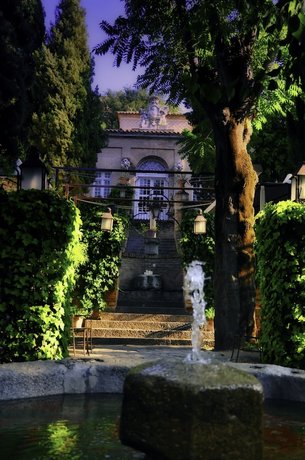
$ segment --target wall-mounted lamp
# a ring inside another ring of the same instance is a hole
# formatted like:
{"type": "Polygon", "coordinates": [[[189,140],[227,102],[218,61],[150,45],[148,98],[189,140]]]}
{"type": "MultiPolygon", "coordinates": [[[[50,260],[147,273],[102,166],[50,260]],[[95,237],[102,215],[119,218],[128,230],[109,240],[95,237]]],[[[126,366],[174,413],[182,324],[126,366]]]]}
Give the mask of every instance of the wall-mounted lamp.
{"type": "Polygon", "coordinates": [[[294,201],[299,201],[297,200],[304,201],[305,199],[305,163],[303,163],[296,176],[291,177],[291,200],[294,201]]]}
{"type": "Polygon", "coordinates": [[[201,208],[198,212],[198,214],[194,221],[194,231],[193,229],[194,234],[206,234],[206,221],[205,216],[204,218],[201,208]]]}
{"type": "Polygon", "coordinates": [[[101,219],[101,229],[102,231],[111,232],[113,228],[113,223],[114,219],[112,215],[111,210],[109,207],[108,210],[102,214],[101,219]]]}
{"type": "Polygon", "coordinates": [[[27,190],[30,189],[44,190],[48,188],[47,174],[47,170],[43,162],[40,160],[38,152],[36,149],[32,149],[26,160],[20,164],[19,168],[20,168],[19,188],[27,190]]]}

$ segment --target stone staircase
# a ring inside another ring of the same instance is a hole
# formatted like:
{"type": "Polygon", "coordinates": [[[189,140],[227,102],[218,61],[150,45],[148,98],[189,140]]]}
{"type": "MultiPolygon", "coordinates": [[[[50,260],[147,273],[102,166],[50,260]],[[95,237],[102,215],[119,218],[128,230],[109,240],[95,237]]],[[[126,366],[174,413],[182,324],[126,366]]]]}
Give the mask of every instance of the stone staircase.
{"type": "Polygon", "coordinates": [[[124,250],[120,272],[120,287],[118,301],[116,311],[129,313],[166,314],[185,315],[182,285],[183,285],[183,273],[181,264],[181,260],[177,252],[174,236],[174,226],[172,222],[161,222],[158,229],[159,249],[159,254],[155,255],[145,254],[144,247],[144,237],[138,229],[134,227],[131,228],[125,250],[124,250]],[[147,270],[151,271],[162,280],[162,288],[142,290],[135,286],[135,282],[136,278],[144,274],[147,270]]]}
{"type": "MultiPolygon", "coordinates": [[[[174,235],[174,227],[172,222],[163,222],[159,224],[158,235],[160,242],[158,255],[144,254],[144,236],[136,227],[131,228],[128,240],[124,249],[120,271],[118,303],[114,311],[101,313],[99,319],[86,320],[86,326],[92,330],[93,345],[127,344],[132,345],[166,345],[191,346],[191,331],[192,315],[187,312],[184,306],[183,292],[182,288],[183,282],[183,272],[180,258],[177,253],[174,235]],[[161,287],[156,289],[139,289],[135,280],[147,270],[152,271],[161,281],[161,287]]],[[[208,323],[203,329],[203,347],[212,349],[214,341],[214,326],[208,323]]]]}
{"type": "MultiPolygon", "coordinates": [[[[109,344],[152,345],[164,345],[191,346],[191,328],[192,316],[187,314],[181,315],[154,314],[118,313],[114,313],[102,312],[98,320],[92,319],[86,321],[86,327],[91,328],[92,332],[93,345],[109,344]]],[[[203,340],[203,347],[212,349],[214,341],[213,325],[209,323],[202,328],[203,340]]]]}

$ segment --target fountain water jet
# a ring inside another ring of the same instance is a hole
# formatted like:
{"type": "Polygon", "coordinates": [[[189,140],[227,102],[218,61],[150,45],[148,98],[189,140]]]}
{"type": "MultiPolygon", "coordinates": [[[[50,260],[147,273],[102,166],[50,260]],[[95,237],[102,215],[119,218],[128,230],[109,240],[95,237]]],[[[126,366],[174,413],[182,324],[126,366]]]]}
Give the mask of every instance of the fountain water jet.
{"type": "Polygon", "coordinates": [[[155,363],[139,366],[130,371],[125,380],[120,425],[120,438],[123,443],[146,453],[151,460],[237,460],[262,460],[262,387],[256,377],[214,360],[209,362],[202,356],[200,327],[205,323],[205,305],[203,293],[204,285],[204,275],[201,262],[194,261],[188,268],[186,278],[186,286],[192,299],[193,313],[192,353],[184,360],[161,360],[155,363]]]}
{"type": "Polygon", "coordinates": [[[203,263],[198,261],[193,261],[188,267],[186,272],[184,289],[187,291],[191,299],[193,312],[192,335],[192,352],[187,355],[187,361],[196,363],[200,362],[206,364],[210,363],[210,359],[204,357],[201,351],[202,337],[201,328],[206,322],[205,311],[206,303],[204,299],[204,291],[205,275],[202,267],[203,263]]]}

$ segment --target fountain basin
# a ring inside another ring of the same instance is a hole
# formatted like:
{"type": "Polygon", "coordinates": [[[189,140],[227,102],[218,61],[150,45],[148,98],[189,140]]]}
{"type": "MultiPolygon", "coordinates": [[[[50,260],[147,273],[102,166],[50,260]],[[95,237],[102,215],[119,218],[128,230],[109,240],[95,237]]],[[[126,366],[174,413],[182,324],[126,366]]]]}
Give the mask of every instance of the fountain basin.
{"type": "Polygon", "coordinates": [[[120,428],[120,438],[123,443],[146,453],[151,459],[200,460],[258,460],[262,458],[262,409],[263,393],[261,384],[254,376],[220,363],[205,364],[191,363],[172,360],[138,367],[132,370],[125,379],[120,428]]]}

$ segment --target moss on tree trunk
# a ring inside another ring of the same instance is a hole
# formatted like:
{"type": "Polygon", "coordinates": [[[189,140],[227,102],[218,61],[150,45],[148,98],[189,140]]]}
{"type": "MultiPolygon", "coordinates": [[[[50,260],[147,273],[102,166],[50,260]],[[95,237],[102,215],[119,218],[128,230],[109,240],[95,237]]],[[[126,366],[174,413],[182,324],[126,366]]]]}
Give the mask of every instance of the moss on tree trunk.
{"type": "Polygon", "coordinates": [[[254,237],[254,212],[253,203],[257,176],[247,150],[247,146],[252,132],[251,123],[246,119],[237,122],[226,108],[222,121],[214,123],[214,127],[217,157],[215,184],[216,194],[215,237],[215,311],[215,349],[222,349],[231,348],[235,335],[247,335],[251,334],[253,313],[255,306],[255,289],[254,272],[255,262],[253,249],[254,237]]]}

